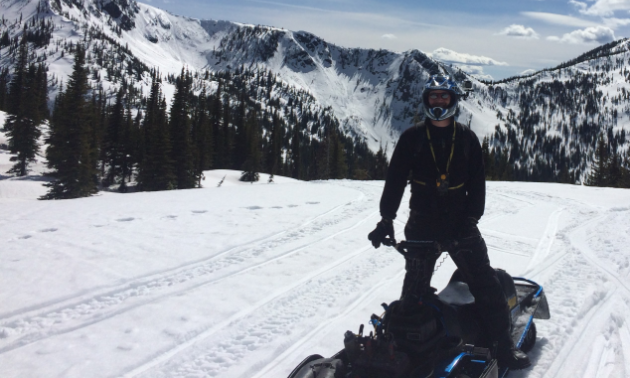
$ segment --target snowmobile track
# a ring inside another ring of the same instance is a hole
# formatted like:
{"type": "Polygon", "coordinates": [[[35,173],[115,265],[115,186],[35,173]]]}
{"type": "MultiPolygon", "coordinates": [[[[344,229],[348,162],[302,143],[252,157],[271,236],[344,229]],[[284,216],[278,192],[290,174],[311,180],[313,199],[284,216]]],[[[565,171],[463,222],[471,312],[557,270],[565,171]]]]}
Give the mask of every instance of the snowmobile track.
{"type": "MultiPolygon", "coordinates": [[[[298,227],[232,248],[206,260],[169,270],[167,274],[162,273],[149,275],[106,291],[83,297],[77,302],[59,306],[55,304],[47,312],[45,307],[37,309],[34,314],[24,313],[0,320],[0,330],[8,336],[22,335],[0,348],[0,354],[52,336],[67,333],[100,322],[133,309],[172,295],[176,295],[241,274],[290,256],[313,244],[305,244],[260,262],[243,267],[230,272],[228,268],[236,266],[268,251],[276,251],[281,246],[299,239],[305,235],[311,235],[343,221],[365,211],[363,207],[349,206],[355,202],[367,202],[364,192],[353,201],[338,206],[303,223],[298,227]],[[198,282],[200,278],[212,274],[211,279],[198,282]],[[217,271],[228,271],[217,279],[217,271]],[[336,214],[340,209],[342,214],[336,214]]],[[[352,230],[372,217],[376,212],[372,212],[353,225],[321,239],[318,243],[352,230]]]]}

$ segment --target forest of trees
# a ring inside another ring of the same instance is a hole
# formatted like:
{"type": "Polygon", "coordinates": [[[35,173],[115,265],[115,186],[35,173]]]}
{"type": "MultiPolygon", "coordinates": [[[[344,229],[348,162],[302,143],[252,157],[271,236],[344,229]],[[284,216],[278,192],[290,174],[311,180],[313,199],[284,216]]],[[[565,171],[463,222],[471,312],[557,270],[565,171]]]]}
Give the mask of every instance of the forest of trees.
{"type": "MultiPolygon", "coordinates": [[[[49,119],[46,156],[51,178],[45,200],[88,196],[106,188],[127,192],[132,182],[137,190],[148,191],[201,187],[204,169],[241,169],[243,181],[257,181],[260,172],[306,180],[331,179],[383,179],[387,168],[386,152],[372,153],[365,143],[345,136],[331,109],[320,109],[308,92],[293,88],[282,82],[270,70],[238,68],[228,72],[195,74],[185,69],[177,76],[151,71],[151,90],[147,97],[121,76],[119,90],[108,96],[103,89],[89,85],[93,74],[86,64],[87,53],[82,44],[68,46],[75,59],[72,74],[56,98],[49,118],[46,106],[46,67],[41,65],[18,63],[9,83],[0,88],[0,106],[10,114],[4,127],[9,137],[11,151],[18,161],[12,172],[22,176],[28,173],[28,165],[38,151],[39,126],[43,119],[49,119]],[[172,101],[168,105],[161,87],[165,81],[176,86],[172,101]],[[18,100],[21,92],[29,95],[18,100]]],[[[24,54],[28,54],[28,42],[23,41],[24,54]]],[[[7,82],[8,72],[0,76],[7,82]]]]}
{"type": "Polygon", "coordinates": [[[623,55],[603,56],[588,63],[589,72],[560,68],[555,72],[546,73],[552,80],[522,79],[509,94],[506,86],[489,86],[482,96],[509,109],[506,115],[497,110],[497,118],[502,121],[502,125],[496,125],[495,132],[485,141],[488,177],[492,179],[505,180],[580,183],[605,186],[628,187],[628,181],[620,178],[627,174],[630,164],[625,129],[616,127],[623,113],[630,115],[630,92],[618,87],[616,94],[604,94],[597,85],[609,85],[613,73],[629,81],[630,75],[623,55]],[[607,169],[620,173],[611,179],[593,181],[588,173],[601,165],[602,172],[607,169]],[[605,152],[606,158],[599,163],[597,149],[605,152]],[[518,114],[510,109],[511,105],[519,108],[518,114]],[[598,147],[599,138],[604,145],[598,147]]]}

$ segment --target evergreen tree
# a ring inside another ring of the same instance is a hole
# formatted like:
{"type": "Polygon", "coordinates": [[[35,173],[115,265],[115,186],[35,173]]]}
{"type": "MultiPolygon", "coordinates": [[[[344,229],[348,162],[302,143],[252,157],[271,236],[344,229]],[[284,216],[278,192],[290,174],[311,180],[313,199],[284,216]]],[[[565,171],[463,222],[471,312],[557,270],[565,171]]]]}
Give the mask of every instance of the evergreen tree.
{"type": "Polygon", "coordinates": [[[221,138],[217,144],[217,146],[221,145],[220,149],[217,153],[217,157],[221,163],[217,168],[232,168],[233,164],[232,156],[233,148],[233,139],[232,131],[230,126],[232,122],[230,100],[229,94],[226,90],[223,94],[222,111],[222,120],[219,125],[220,131],[219,133],[221,138]]]}
{"type": "Polygon", "coordinates": [[[143,129],[144,133],[142,145],[142,159],[139,164],[138,181],[138,186],[141,190],[150,191],[176,189],[176,178],[174,174],[173,162],[171,159],[171,145],[166,112],[166,102],[162,94],[158,74],[154,72],[152,76],[152,87],[150,96],[147,102],[146,113],[143,125],[143,129]]]}
{"type": "Polygon", "coordinates": [[[347,177],[348,173],[348,168],[346,160],[344,145],[339,132],[335,130],[332,134],[332,153],[331,174],[331,178],[336,179],[342,179],[347,177]]]}
{"type": "Polygon", "coordinates": [[[301,148],[302,150],[302,135],[298,124],[296,119],[294,117],[294,121],[291,136],[291,162],[290,160],[291,168],[291,177],[298,179],[302,179],[301,148]]]}
{"type": "MultiPolygon", "coordinates": [[[[195,119],[193,123],[192,137],[195,144],[195,174],[199,179],[202,177],[203,171],[211,168],[212,166],[213,140],[212,129],[207,109],[208,101],[205,88],[204,87],[200,94],[198,104],[195,113],[195,119]]],[[[198,182],[197,186],[201,186],[201,182],[198,182]]]]}
{"type": "Polygon", "coordinates": [[[248,145],[249,141],[249,131],[246,124],[248,120],[246,102],[247,96],[245,92],[245,88],[243,87],[240,92],[238,105],[235,110],[232,122],[235,128],[234,145],[232,161],[234,165],[233,168],[241,170],[246,159],[246,152],[249,147],[248,145]]]}
{"type": "Polygon", "coordinates": [[[190,107],[190,99],[192,92],[192,77],[190,73],[182,70],[181,74],[176,83],[176,88],[171,109],[170,128],[172,144],[171,157],[174,163],[174,171],[176,178],[176,185],[177,189],[187,189],[196,187],[199,181],[199,175],[195,169],[193,153],[193,147],[191,135],[190,107]]]}
{"type": "Polygon", "coordinates": [[[388,164],[386,153],[381,146],[375,157],[375,159],[371,173],[371,179],[376,180],[384,180],[387,174],[388,164]]]}
{"type": "Polygon", "coordinates": [[[51,183],[45,185],[51,189],[42,199],[63,199],[89,196],[97,192],[97,152],[93,140],[93,135],[90,102],[87,98],[89,87],[87,79],[88,72],[85,66],[85,50],[79,45],[75,50],[73,70],[65,92],[58,96],[50,129],[49,146],[46,152],[48,161],[48,167],[53,170],[52,175],[54,179],[51,183]]]}
{"type": "MultiPolygon", "coordinates": [[[[133,118],[131,106],[131,101],[128,97],[127,99],[122,134],[121,172],[121,183],[118,189],[121,192],[127,192],[128,188],[127,189],[126,179],[131,180],[131,176],[133,171],[133,159],[135,141],[134,134],[134,130],[136,123],[133,118]]],[[[138,112],[137,123],[139,125],[141,117],[140,112],[138,112]]]]}
{"type": "Polygon", "coordinates": [[[47,67],[42,63],[37,65],[35,74],[33,78],[34,82],[32,95],[34,96],[35,105],[36,109],[35,110],[37,118],[35,120],[36,124],[40,124],[44,119],[49,119],[48,102],[48,86],[47,67]]]}
{"type": "Polygon", "coordinates": [[[330,171],[331,173],[330,165],[331,167],[331,147],[330,126],[326,125],[320,134],[320,138],[321,142],[317,148],[317,179],[323,180],[324,179],[328,180],[331,176],[330,171]]]}
{"type": "Polygon", "coordinates": [[[486,179],[490,180],[495,179],[495,163],[493,154],[490,151],[489,145],[489,141],[487,136],[485,136],[482,143],[482,153],[485,170],[486,179]]]}
{"type": "Polygon", "coordinates": [[[222,83],[219,79],[216,93],[209,98],[210,121],[212,129],[213,138],[215,142],[213,153],[213,166],[216,168],[225,168],[223,156],[225,147],[223,143],[225,139],[224,136],[222,124],[223,112],[223,105],[222,100],[223,96],[222,91],[222,83]]]}
{"type": "Polygon", "coordinates": [[[271,129],[270,134],[269,149],[267,153],[267,171],[274,175],[279,173],[282,162],[282,149],[283,129],[279,115],[275,111],[271,116],[271,129]]]}
{"type": "Polygon", "coordinates": [[[244,162],[242,168],[243,172],[240,179],[241,181],[254,182],[259,180],[259,174],[261,167],[262,154],[261,151],[261,131],[256,111],[252,109],[247,116],[244,126],[245,139],[244,162]]]}
{"type": "Polygon", "coordinates": [[[619,187],[624,188],[630,188],[630,157],[626,151],[625,157],[624,155],[622,166],[621,164],[621,175],[619,185],[619,187]]]}
{"type": "Polygon", "coordinates": [[[5,68],[0,69],[0,111],[7,111],[8,93],[8,81],[9,71],[7,67],[3,67],[5,68]]]}
{"type": "Polygon", "coordinates": [[[621,187],[622,173],[621,158],[618,154],[613,152],[611,157],[609,161],[607,176],[607,186],[616,187],[621,187]]]}
{"type": "Polygon", "coordinates": [[[107,126],[103,146],[104,156],[105,160],[103,165],[107,167],[107,171],[103,186],[109,186],[116,183],[118,178],[122,178],[123,165],[126,153],[124,142],[125,134],[124,129],[126,125],[124,103],[125,89],[121,86],[116,95],[115,103],[109,107],[107,121],[107,126]]]}
{"type": "MultiPolygon", "coordinates": [[[[39,150],[38,139],[41,135],[38,125],[41,120],[37,115],[36,104],[32,92],[36,84],[34,75],[29,75],[28,66],[28,44],[25,35],[21,40],[13,78],[10,84],[9,114],[5,121],[4,128],[7,133],[9,149],[11,153],[17,155],[11,157],[10,161],[17,162],[7,173],[14,173],[18,176],[25,176],[28,172],[28,166],[30,162],[34,161],[39,150]]],[[[30,69],[34,71],[34,66],[30,69]]]]}
{"type": "Polygon", "coordinates": [[[584,184],[590,186],[606,186],[608,183],[608,175],[607,175],[609,167],[608,160],[608,153],[606,143],[602,135],[600,135],[597,142],[597,146],[593,162],[591,166],[591,171],[585,180],[584,184]]]}

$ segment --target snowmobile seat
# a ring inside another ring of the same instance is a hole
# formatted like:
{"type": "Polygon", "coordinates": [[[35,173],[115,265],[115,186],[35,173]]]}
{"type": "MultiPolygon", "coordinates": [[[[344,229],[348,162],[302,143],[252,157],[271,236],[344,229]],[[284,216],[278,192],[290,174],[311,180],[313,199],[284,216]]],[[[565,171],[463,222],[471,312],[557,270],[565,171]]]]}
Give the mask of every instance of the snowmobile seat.
{"type": "Polygon", "coordinates": [[[451,280],[448,284],[438,295],[439,299],[445,304],[457,306],[470,305],[475,303],[475,299],[470,292],[468,285],[464,282],[456,280],[451,280]]]}

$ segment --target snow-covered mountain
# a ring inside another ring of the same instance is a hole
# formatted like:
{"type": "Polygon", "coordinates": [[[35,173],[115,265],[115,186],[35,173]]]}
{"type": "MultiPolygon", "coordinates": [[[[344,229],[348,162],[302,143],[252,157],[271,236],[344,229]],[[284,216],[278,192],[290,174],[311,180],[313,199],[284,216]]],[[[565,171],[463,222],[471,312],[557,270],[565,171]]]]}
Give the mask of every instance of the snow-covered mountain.
{"type": "MultiPolygon", "coordinates": [[[[98,41],[89,48],[109,52],[104,60],[88,59],[92,70],[98,72],[103,88],[112,91],[118,86],[108,69],[134,71],[136,82],[147,90],[149,82],[143,70],[156,67],[162,73],[178,74],[183,67],[199,72],[229,70],[239,67],[263,66],[275,73],[290,86],[309,91],[323,108],[331,107],[346,132],[364,137],[373,150],[388,146],[390,152],[399,133],[411,124],[421,102],[421,87],[431,72],[438,70],[438,63],[418,50],[396,53],[384,50],[352,49],[335,46],[307,32],[294,32],[278,28],[247,25],[225,21],[197,20],[174,15],[151,6],[133,1],[72,0],[1,0],[5,21],[2,25],[2,32],[7,31],[11,40],[22,33],[23,24],[38,20],[50,20],[54,26],[50,31],[50,43],[34,48],[34,53],[49,64],[51,77],[64,80],[68,77],[73,57],[68,53],[70,44],[84,42],[86,34],[96,35],[98,41]]],[[[472,117],[472,126],[483,135],[491,131],[495,120],[493,113],[487,113],[471,100],[463,104],[461,118],[468,120],[472,117]]],[[[10,64],[12,53],[1,56],[3,65],[10,64]]],[[[164,89],[167,96],[172,93],[172,89],[164,89]]]]}
{"type": "MultiPolygon", "coordinates": [[[[184,67],[198,73],[261,67],[274,73],[287,87],[309,93],[316,108],[331,110],[344,132],[366,142],[375,151],[384,146],[390,155],[400,132],[410,126],[420,110],[422,85],[430,74],[442,69],[462,79],[471,77],[459,69],[436,60],[417,50],[398,53],[380,50],[339,47],[303,30],[296,32],[274,27],[248,25],[226,21],[198,20],[174,15],[149,5],[130,0],[0,0],[3,17],[0,33],[6,33],[11,46],[3,46],[0,62],[4,68],[11,65],[18,39],[25,26],[32,32],[33,58],[47,62],[52,83],[51,100],[71,69],[73,44],[88,42],[88,60],[93,82],[111,93],[119,86],[122,76],[147,93],[150,82],[148,70],[155,68],[165,74],[178,74],[184,67]]],[[[583,179],[591,166],[596,136],[601,133],[607,134],[611,150],[622,152],[628,147],[623,130],[630,128],[630,85],[627,81],[628,40],[621,40],[601,47],[556,68],[495,83],[482,82],[473,78],[475,92],[460,105],[459,121],[470,125],[480,137],[491,136],[490,146],[501,152],[514,167],[516,179],[554,179],[565,170],[576,179],[583,179]]],[[[169,102],[175,88],[166,82],[163,89],[169,102]]],[[[203,74],[196,78],[198,89],[204,84],[203,74]]],[[[290,96],[290,91],[284,91],[282,96],[290,96]]]]}

